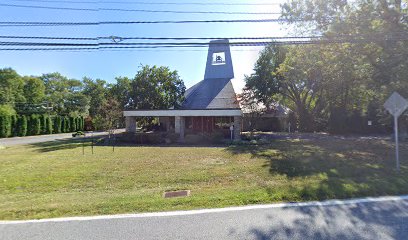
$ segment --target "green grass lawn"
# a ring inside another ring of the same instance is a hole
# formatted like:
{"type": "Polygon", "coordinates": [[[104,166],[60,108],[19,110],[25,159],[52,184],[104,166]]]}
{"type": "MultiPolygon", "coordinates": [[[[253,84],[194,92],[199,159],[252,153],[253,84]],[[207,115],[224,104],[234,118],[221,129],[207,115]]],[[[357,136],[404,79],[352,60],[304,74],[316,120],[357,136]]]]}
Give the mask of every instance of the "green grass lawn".
{"type": "Polygon", "coordinates": [[[103,214],[130,213],[156,211],[220,207],[262,203],[315,200],[385,195],[408,194],[408,143],[401,144],[401,171],[398,175],[395,171],[394,150],[391,142],[383,140],[345,140],[328,138],[311,140],[275,140],[265,144],[222,147],[117,147],[113,153],[111,147],[97,146],[93,156],[88,146],[83,157],[81,144],[61,141],[0,149],[0,219],[24,219],[103,214]],[[182,198],[163,199],[164,191],[186,189],[191,190],[191,196],[182,198]]]}

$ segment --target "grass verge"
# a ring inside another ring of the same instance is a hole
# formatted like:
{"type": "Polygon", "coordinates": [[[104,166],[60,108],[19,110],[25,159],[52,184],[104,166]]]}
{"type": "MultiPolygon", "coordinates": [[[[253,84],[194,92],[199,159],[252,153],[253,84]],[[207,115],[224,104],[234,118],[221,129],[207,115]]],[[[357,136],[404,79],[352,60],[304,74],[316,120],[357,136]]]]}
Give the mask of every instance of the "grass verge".
{"type": "Polygon", "coordinates": [[[274,140],[263,144],[241,145],[223,147],[117,147],[113,153],[109,146],[97,146],[93,155],[88,144],[82,156],[82,143],[61,141],[0,149],[0,219],[26,219],[105,214],[127,213],[220,207],[262,203],[316,200],[370,196],[408,194],[408,143],[401,144],[401,172],[396,174],[393,145],[385,139],[341,139],[328,137],[324,139],[296,139],[274,140]],[[192,196],[183,198],[164,199],[162,195],[164,191],[190,189],[192,196]]]}

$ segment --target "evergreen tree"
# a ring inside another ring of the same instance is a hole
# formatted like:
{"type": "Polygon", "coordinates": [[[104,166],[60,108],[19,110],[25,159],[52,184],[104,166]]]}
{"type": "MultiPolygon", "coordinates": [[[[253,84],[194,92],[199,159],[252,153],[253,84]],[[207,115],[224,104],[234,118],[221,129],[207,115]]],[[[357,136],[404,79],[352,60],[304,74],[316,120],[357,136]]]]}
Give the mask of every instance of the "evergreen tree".
{"type": "Polygon", "coordinates": [[[75,132],[76,130],[76,118],[72,117],[70,117],[70,132],[75,132]]]}
{"type": "Polygon", "coordinates": [[[16,115],[12,115],[11,118],[11,136],[16,137],[14,136],[18,136],[18,116],[16,115]]]}
{"type": "Polygon", "coordinates": [[[11,127],[10,121],[10,117],[8,116],[0,116],[0,138],[4,138],[8,137],[9,131],[9,130],[11,127]]]}
{"type": "Polygon", "coordinates": [[[18,136],[22,137],[27,135],[27,117],[24,115],[23,115],[19,117],[18,122],[19,120],[18,127],[18,136]]]}
{"type": "Polygon", "coordinates": [[[52,134],[53,132],[53,124],[52,120],[50,116],[47,116],[46,119],[46,132],[44,133],[48,134],[52,134]]]}

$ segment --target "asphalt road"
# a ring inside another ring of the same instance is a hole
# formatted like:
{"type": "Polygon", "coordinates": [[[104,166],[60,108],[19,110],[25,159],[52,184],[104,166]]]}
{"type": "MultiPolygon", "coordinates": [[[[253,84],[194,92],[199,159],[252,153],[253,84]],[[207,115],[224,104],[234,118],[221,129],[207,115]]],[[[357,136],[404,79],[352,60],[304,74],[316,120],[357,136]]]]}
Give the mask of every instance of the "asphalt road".
{"type": "Polygon", "coordinates": [[[102,216],[98,218],[62,219],[26,222],[0,222],[0,239],[39,239],[43,240],[52,239],[70,239],[74,240],[87,239],[103,240],[108,239],[215,239],[336,239],[408,239],[408,195],[401,198],[385,198],[367,201],[353,200],[340,203],[331,201],[316,204],[308,203],[303,204],[269,205],[262,205],[251,207],[181,212],[176,212],[111,216],[102,216]]]}
{"type": "MultiPolygon", "coordinates": [[[[0,146],[12,146],[19,145],[32,144],[44,142],[48,142],[58,140],[72,139],[72,133],[64,133],[62,134],[45,135],[35,136],[20,137],[6,138],[0,138],[0,146]]],[[[101,136],[109,134],[106,132],[94,132],[94,136],[101,136]]],[[[115,132],[117,133],[122,132],[125,130],[123,129],[119,129],[115,132]]],[[[90,136],[89,134],[86,136],[90,136]]]]}

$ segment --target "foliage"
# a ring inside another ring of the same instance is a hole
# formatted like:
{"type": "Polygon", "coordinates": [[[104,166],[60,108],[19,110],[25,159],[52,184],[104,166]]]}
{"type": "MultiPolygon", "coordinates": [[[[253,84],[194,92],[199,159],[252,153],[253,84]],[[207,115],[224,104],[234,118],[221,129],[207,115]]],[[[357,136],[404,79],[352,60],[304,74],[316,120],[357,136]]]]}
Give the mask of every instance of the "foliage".
{"type": "Polygon", "coordinates": [[[61,133],[62,131],[63,124],[62,122],[62,118],[60,116],[56,116],[55,118],[54,116],[54,133],[61,133]]]}
{"type": "Polygon", "coordinates": [[[11,131],[11,117],[9,116],[0,116],[0,138],[4,138],[8,137],[11,131]]]}
{"type": "Polygon", "coordinates": [[[315,39],[325,41],[330,44],[317,44],[282,47],[273,47],[268,49],[282,49],[285,54],[282,61],[274,65],[269,63],[270,68],[259,68],[259,62],[266,63],[265,59],[279,59],[280,54],[276,51],[269,51],[270,55],[266,54],[268,47],[260,54],[255,70],[256,76],[259,69],[265,70],[266,74],[259,78],[254,78],[248,90],[253,91],[254,99],[269,98],[282,96],[281,102],[291,108],[295,113],[297,128],[302,131],[315,131],[328,130],[334,133],[359,133],[373,131],[382,132],[390,127],[391,122],[388,114],[384,110],[382,105],[392,92],[397,91],[404,96],[408,96],[408,82],[405,78],[408,74],[408,42],[404,40],[408,27],[407,5],[401,1],[359,0],[354,2],[333,0],[326,1],[316,0],[290,0],[282,5],[282,18],[289,22],[288,29],[298,35],[321,36],[315,39]],[[269,93],[258,90],[269,89],[262,87],[270,76],[275,76],[276,86],[280,87],[278,92],[269,93]],[[375,127],[367,128],[366,124],[367,118],[375,123],[375,127]],[[340,38],[347,42],[335,42],[340,38]],[[262,86],[255,88],[251,86],[262,86]]]}
{"type": "Polygon", "coordinates": [[[47,130],[43,133],[46,134],[52,134],[53,132],[53,124],[51,116],[47,116],[45,117],[46,121],[45,130],[47,130]]]}
{"type": "Polygon", "coordinates": [[[131,83],[131,90],[129,98],[129,107],[136,109],[168,109],[173,107],[177,108],[184,98],[185,86],[183,82],[176,71],[172,71],[167,67],[160,67],[154,66],[152,67],[145,65],[138,71],[134,79],[131,83]]]}
{"type": "Polygon", "coordinates": [[[109,98],[102,104],[100,112],[94,119],[94,125],[97,130],[109,130],[116,129],[119,122],[119,120],[122,116],[122,112],[119,103],[116,99],[112,98],[109,98]]]}
{"type": "Polygon", "coordinates": [[[17,128],[18,136],[22,137],[27,135],[28,128],[28,124],[27,117],[24,115],[20,116],[19,115],[18,122],[18,126],[17,128]]]}
{"type": "Polygon", "coordinates": [[[102,108],[106,100],[107,96],[108,90],[106,87],[106,83],[104,80],[96,79],[95,81],[89,78],[84,78],[83,81],[83,88],[82,93],[86,96],[87,96],[90,101],[89,102],[89,115],[92,117],[96,116],[102,108]]]}
{"type": "Polygon", "coordinates": [[[254,68],[254,73],[249,76],[245,76],[245,87],[247,91],[251,91],[253,95],[252,99],[256,99],[257,103],[262,103],[268,111],[271,104],[277,100],[277,96],[280,92],[281,79],[282,77],[274,72],[285,59],[286,49],[282,47],[270,45],[263,49],[259,56],[254,68]]]}
{"type": "Polygon", "coordinates": [[[3,68],[5,69],[0,69],[0,104],[13,104],[16,102],[24,102],[25,100],[23,90],[24,82],[21,77],[22,76],[18,75],[16,71],[10,68],[3,68]]]}
{"type": "Polygon", "coordinates": [[[45,94],[45,87],[44,83],[40,78],[32,77],[25,77],[23,78],[24,82],[24,96],[26,100],[27,103],[40,103],[44,100],[45,94]]]}

